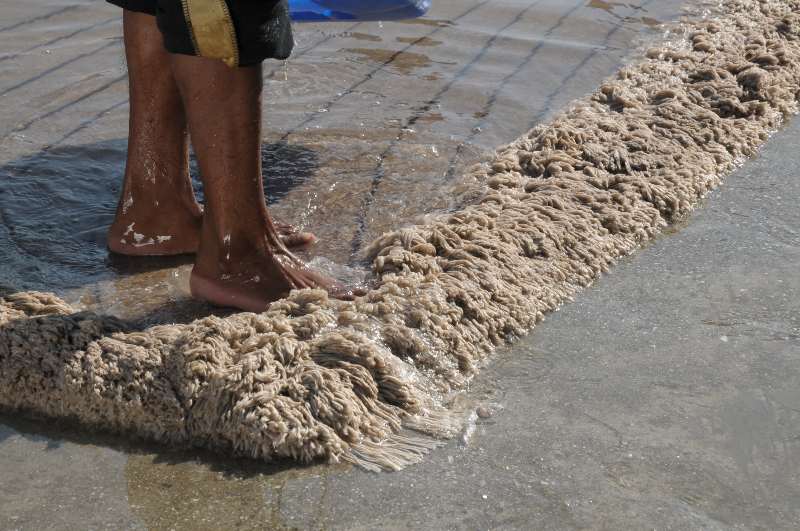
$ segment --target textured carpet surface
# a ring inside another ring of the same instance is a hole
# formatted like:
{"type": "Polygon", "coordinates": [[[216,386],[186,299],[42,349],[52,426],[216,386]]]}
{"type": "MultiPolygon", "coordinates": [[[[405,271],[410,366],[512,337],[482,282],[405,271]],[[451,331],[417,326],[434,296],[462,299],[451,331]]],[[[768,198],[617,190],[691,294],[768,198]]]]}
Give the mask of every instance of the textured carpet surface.
{"type": "Polygon", "coordinates": [[[466,182],[464,208],[428,223],[383,235],[370,248],[378,287],[353,303],[331,300],[321,291],[297,291],[262,314],[246,313],[136,331],[117,319],[74,310],[53,295],[29,292],[10,294],[0,300],[0,408],[71,418],[92,426],[184,446],[200,446],[264,460],[275,458],[349,460],[370,468],[396,469],[416,461],[435,444],[402,428],[438,436],[449,435],[456,419],[436,399],[462,387],[496,346],[531,329],[541,318],[598,277],[619,257],[631,253],[673,221],[683,218],[727,173],[756,151],[788,116],[796,112],[800,74],[800,0],[737,0],[724,2],[711,17],[682,25],[665,40],[561,115],[498,151],[494,159],[473,169],[466,182]]]}

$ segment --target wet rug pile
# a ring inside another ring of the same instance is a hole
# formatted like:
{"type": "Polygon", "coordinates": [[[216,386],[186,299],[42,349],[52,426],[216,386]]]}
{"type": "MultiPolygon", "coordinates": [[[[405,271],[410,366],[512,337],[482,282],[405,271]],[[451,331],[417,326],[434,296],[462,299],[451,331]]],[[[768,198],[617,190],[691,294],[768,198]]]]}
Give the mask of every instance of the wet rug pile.
{"type": "Polygon", "coordinates": [[[0,298],[0,408],[76,420],[88,427],[123,432],[174,445],[203,447],[256,459],[347,460],[375,469],[397,469],[416,461],[436,443],[426,435],[448,436],[455,422],[437,399],[461,388],[498,345],[528,332],[538,321],[608,269],[615,260],[636,250],[670,223],[687,215],[724,175],[752,155],[796,108],[800,83],[800,0],[728,0],[703,20],[680,24],[666,39],[559,116],[497,151],[494,159],[473,169],[466,182],[472,182],[465,207],[428,223],[387,233],[370,246],[377,287],[354,302],[335,301],[319,290],[296,291],[261,314],[246,313],[136,331],[113,317],[77,311],[50,293],[20,292],[0,298]]]}

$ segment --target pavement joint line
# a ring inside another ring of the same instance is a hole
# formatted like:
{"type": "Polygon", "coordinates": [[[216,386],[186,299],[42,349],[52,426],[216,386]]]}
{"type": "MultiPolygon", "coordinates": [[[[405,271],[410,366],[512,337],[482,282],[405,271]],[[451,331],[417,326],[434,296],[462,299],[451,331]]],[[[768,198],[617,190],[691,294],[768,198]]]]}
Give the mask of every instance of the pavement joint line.
{"type": "Polygon", "coordinates": [[[23,50],[6,55],[0,57],[0,62],[17,58],[22,55],[33,51],[37,49],[42,48],[73,37],[81,33],[97,28],[115,21],[121,21],[121,17],[113,17],[76,30],[71,33],[57,37],[46,42],[38,44],[23,50]]]}
{"type": "Polygon", "coordinates": [[[43,119],[47,118],[64,110],[101,92],[127,78],[127,72],[96,88],[76,99],[66,103],[56,108],[39,115],[24,123],[19,125],[11,131],[0,137],[0,141],[4,140],[17,133],[28,130],[33,124],[43,119]]]}
{"type": "MultiPolygon", "coordinates": [[[[553,101],[565,84],[573,79],[578,72],[596,56],[598,52],[598,48],[594,48],[576,67],[564,80],[563,84],[548,95],[542,110],[537,113],[528,125],[528,129],[535,127],[544,117],[551,106],[553,101]]],[[[624,27],[625,19],[619,19],[619,23],[607,34],[602,44],[607,46],[611,38],[620,30],[624,27]]],[[[653,3],[656,0],[647,0],[640,6],[636,10],[640,10],[653,3]]]]}
{"type": "Polygon", "coordinates": [[[119,44],[119,40],[113,40],[89,52],[86,52],[72,57],[66,61],[59,64],[39,73],[36,75],[0,91],[0,98],[10,93],[41,79],[46,76],[61,69],[66,66],[82,59],[89,57],[106,49],[119,44]]]}
{"type": "Polygon", "coordinates": [[[51,12],[40,15],[12,24],[12,25],[0,28],[0,32],[4,32],[13,30],[25,25],[48,19],[58,15],[84,6],[89,4],[76,4],[74,5],[66,6],[51,12]]]}
{"type": "Polygon", "coordinates": [[[78,133],[90,127],[100,119],[109,113],[126,104],[129,103],[129,98],[127,97],[98,112],[91,118],[84,121],[78,126],[68,132],[52,144],[45,145],[42,151],[48,151],[60,145],[69,138],[78,133]]]}

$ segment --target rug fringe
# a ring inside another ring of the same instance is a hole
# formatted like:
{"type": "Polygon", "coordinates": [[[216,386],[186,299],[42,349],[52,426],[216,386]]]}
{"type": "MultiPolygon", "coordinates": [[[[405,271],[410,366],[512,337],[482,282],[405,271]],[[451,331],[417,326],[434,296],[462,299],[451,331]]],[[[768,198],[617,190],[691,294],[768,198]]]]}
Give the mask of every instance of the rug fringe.
{"type": "Polygon", "coordinates": [[[448,409],[439,406],[426,409],[418,414],[404,417],[403,426],[406,431],[389,437],[383,441],[377,442],[366,440],[352,446],[342,459],[371,472],[400,471],[411,465],[418,463],[432,450],[442,446],[461,432],[467,420],[466,412],[462,409],[448,409]],[[410,434],[408,429],[418,433],[410,434]]]}
{"type": "Polygon", "coordinates": [[[449,409],[442,407],[426,409],[419,414],[404,417],[403,422],[404,427],[437,439],[451,439],[457,436],[463,429],[467,421],[467,412],[462,408],[457,408],[449,409]]]}
{"type": "Polygon", "coordinates": [[[443,445],[444,441],[435,439],[425,436],[417,436],[399,433],[379,442],[366,440],[351,446],[348,452],[341,456],[342,460],[346,461],[372,472],[393,471],[400,471],[409,466],[418,463],[432,450],[443,445]]]}

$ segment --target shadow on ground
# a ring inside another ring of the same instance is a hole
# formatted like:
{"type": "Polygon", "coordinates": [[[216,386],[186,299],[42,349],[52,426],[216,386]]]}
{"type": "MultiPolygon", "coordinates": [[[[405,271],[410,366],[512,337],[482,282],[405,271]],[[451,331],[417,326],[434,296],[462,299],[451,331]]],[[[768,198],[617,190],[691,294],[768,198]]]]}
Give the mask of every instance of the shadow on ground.
{"type": "MultiPolygon", "coordinates": [[[[5,266],[0,274],[0,283],[20,289],[34,289],[56,291],[83,286],[99,280],[173,267],[188,262],[186,257],[171,259],[129,259],[109,255],[105,245],[105,234],[113,219],[122,182],[126,152],[126,140],[112,140],[87,145],[51,148],[11,162],[0,168],[0,254],[6,258],[5,266]]],[[[270,203],[277,202],[295,187],[307,181],[317,171],[319,163],[317,152],[304,146],[282,143],[267,143],[261,148],[266,197],[270,203]]],[[[198,196],[202,201],[202,186],[193,160],[191,174],[198,196]]]]}

